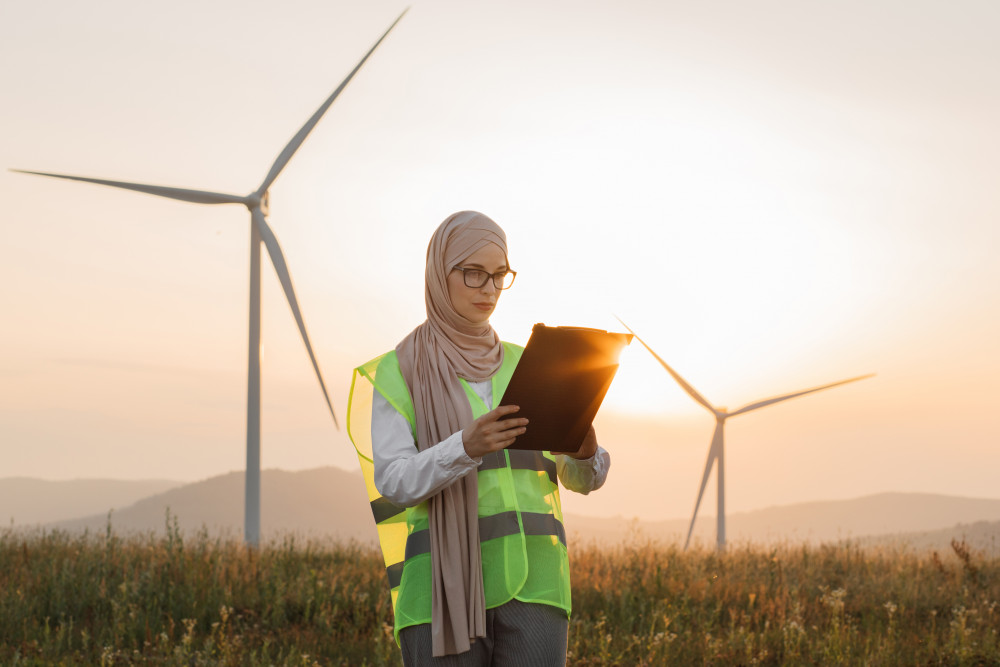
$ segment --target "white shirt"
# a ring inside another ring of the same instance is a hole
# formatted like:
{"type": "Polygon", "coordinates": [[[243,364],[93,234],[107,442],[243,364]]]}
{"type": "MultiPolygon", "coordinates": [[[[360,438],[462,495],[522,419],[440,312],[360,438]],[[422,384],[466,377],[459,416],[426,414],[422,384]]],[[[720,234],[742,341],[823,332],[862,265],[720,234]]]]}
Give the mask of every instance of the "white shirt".
{"type": "MultiPolygon", "coordinates": [[[[399,507],[410,507],[419,504],[459,478],[477,469],[482,460],[467,456],[460,430],[433,446],[418,453],[407,419],[388,403],[376,389],[373,398],[371,427],[375,486],[386,499],[399,507]]],[[[599,488],[605,483],[610,464],[610,455],[600,445],[594,456],[588,459],[578,460],[565,455],[555,455],[558,478],[567,489],[584,494],[599,488]]],[[[492,381],[469,382],[470,386],[486,406],[492,405],[492,381]]]]}

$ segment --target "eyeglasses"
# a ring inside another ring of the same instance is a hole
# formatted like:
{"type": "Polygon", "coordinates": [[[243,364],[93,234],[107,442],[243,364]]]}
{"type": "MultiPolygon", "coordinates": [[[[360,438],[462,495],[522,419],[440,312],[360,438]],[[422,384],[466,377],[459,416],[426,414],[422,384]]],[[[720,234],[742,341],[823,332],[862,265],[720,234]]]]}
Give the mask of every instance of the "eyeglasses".
{"type": "Polygon", "coordinates": [[[484,287],[491,278],[496,289],[503,290],[510,288],[516,276],[516,272],[509,270],[499,271],[493,274],[481,269],[456,266],[451,270],[458,270],[463,272],[464,282],[465,286],[476,289],[484,287]]]}

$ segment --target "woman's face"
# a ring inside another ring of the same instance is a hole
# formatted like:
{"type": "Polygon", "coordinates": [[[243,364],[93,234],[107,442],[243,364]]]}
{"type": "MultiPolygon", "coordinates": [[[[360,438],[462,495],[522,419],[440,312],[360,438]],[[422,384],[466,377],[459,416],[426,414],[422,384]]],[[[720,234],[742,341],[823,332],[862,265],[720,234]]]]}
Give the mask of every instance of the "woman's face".
{"type": "MultiPolygon", "coordinates": [[[[465,285],[463,271],[451,269],[447,277],[448,292],[452,305],[461,316],[475,324],[487,323],[496,305],[500,292],[490,279],[481,288],[470,288],[465,285]]],[[[471,268],[483,270],[491,274],[508,269],[505,256],[501,248],[493,243],[489,243],[456,265],[462,268],[471,268]]]]}

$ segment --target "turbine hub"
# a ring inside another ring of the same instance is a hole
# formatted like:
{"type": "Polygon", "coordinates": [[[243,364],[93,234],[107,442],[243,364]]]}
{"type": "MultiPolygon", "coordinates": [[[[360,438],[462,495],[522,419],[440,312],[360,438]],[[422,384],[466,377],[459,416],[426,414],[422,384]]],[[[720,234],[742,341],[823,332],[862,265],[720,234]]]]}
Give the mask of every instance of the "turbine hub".
{"type": "Polygon", "coordinates": [[[246,207],[251,210],[261,207],[262,199],[257,193],[253,193],[247,196],[246,207]]]}

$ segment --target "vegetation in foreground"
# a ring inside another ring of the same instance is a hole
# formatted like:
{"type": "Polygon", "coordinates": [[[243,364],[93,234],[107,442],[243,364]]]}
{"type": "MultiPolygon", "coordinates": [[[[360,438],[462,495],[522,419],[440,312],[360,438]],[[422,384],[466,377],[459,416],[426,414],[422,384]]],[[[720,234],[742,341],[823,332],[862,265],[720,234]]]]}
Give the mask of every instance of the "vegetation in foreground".
{"type": "MultiPolygon", "coordinates": [[[[1000,665],[1000,560],[973,553],[960,541],[947,553],[916,553],[902,549],[863,549],[854,545],[768,548],[741,546],[720,554],[707,550],[683,552],[676,547],[637,542],[606,548],[575,546],[571,554],[574,606],[569,645],[570,665],[1000,665]]],[[[0,531],[0,663],[7,665],[401,665],[391,632],[391,612],[383,566],[377,550],[367,547],[286,540],[253,551],[233,539],[216,539],[204,534],[185,539],[169,520],[166,537],[73,536],[57,532],[28,535],[0,531]]]]}

